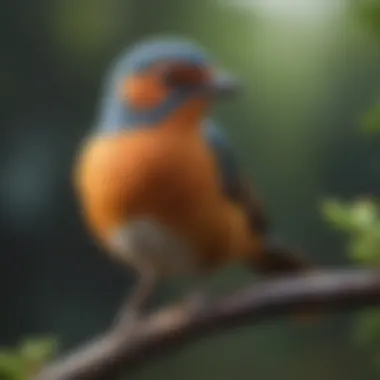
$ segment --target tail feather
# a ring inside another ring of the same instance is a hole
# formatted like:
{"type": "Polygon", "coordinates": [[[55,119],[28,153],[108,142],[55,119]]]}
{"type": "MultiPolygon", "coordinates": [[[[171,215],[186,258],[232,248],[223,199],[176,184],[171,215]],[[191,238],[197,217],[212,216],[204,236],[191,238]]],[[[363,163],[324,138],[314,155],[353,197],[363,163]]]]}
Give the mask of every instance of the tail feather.
{"type": "Polygon", "coordinates": [[[256,268],[260,273],[268,275],[275,275],[298,274],[313,270],[312,265],[303,257],[295,251],[279,246],[273,246],[267,245],[264,249],[261,262],[256,264],[256,268]]]}

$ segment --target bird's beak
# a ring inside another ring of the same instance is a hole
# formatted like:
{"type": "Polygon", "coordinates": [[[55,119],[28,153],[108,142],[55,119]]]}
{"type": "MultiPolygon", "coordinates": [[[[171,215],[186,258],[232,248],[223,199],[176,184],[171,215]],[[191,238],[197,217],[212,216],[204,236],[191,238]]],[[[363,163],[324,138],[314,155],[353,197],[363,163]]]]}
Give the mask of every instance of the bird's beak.
{"type": "Polygon", "coordinates": [[[241,84],[238,79],[226,72],[222,71],[218,71],[213,74],[210,83],[210,89],[212,94],[218,97],[228,97],[233,96],[239,93],[242,88],[241,84]]]}

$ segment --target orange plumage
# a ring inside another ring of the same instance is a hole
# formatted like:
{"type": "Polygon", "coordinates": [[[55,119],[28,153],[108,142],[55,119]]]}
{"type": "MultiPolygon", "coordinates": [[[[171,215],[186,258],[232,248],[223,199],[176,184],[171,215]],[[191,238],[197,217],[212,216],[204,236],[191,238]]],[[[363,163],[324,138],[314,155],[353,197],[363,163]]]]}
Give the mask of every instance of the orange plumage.
{"type": "Polygon", "coordinates": [[[79,195],[82,201],[84,214],[92,231],[107,246],[110,233],[120,226],[144,216],[149,216],[172,231],[177,236],[181,237],[199,256],[195,259],[202,269],[211,268],[238,257],[246,257],[254,252],[260,253],[261,240],[249,227],[245,212],[226,198],[222,191],[221,181],[214,157],[196,125],[173,127],[173,123],[167,123],[158,128],[133,131],[126,131],[115,136],[99,137],[88,140],[79,160],[75,179],[79,195]]]}

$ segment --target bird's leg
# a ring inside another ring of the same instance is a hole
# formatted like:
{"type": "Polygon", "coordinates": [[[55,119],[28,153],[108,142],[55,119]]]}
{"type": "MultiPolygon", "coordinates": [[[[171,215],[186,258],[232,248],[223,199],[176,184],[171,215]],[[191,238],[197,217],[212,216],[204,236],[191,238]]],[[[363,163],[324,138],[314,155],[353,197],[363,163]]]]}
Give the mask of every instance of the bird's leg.
{"type": "Polygon", "coordinates": [[[139,263],[136,268],[139,278],[137,283],[132,291],[132,294],[127,297],[123,303],[121,308],[118,313],[115,320],[114,325],[119,326],[125,325],[126,326],[133,324],[141,317],[147,304],[153,295],[157,284],[158,278],[155,268],[149,263],[139,263]]]}

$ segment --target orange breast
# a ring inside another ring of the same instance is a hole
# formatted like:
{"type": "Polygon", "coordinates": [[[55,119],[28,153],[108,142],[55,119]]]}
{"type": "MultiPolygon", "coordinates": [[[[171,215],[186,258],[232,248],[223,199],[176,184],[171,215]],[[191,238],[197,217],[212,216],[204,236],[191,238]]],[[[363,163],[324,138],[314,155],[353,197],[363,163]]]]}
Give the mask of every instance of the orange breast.
{"type": "Polygon", "coordinates": [[[212,265],[225,259],[232,249],[243,254],[252,243],[244,213],[226,200],[222,193],[218,171],[213,157],[206,144],[196,131],[190,131],[170,134],[163,130],[151,130],[127,132],[117,136],[90,139],[85,145],[79,159],[75,174],[75,184],[85,217],[95,236],[106,245],[109,234],[115,229],[136,218],[149,216],[168,227],[194,247],[199,254],[199,260],[205,265],[212,265]]]}

